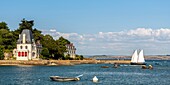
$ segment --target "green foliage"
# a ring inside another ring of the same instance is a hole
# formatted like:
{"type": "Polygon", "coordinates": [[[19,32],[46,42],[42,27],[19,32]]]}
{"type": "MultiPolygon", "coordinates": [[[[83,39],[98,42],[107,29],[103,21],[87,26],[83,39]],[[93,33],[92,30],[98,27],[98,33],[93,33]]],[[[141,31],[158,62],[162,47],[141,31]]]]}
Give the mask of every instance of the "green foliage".
{"type": "Polygon", "coordinates": [[[41,54],[43,56],[41,56],[43,59],[48,58],[50,54],[49,55],[49,50],[47,48],[43,48],[41,54]]]}
{"type": "Polygon", "coordinates": [[[6,49],[10,49],[10,50],[14,48],[15,47],[13,42],[15,41],[13,37],[13,34],[7,29],[0,29],[0,42],[1,48],[6,49]]]}
{"type": "Polygon", "coordinates": [[[84,59],[83,55],[76,55],[75,61],[76,60],[83,60],[84,59]]]}
{"type": "Polygon", "coordinates": [[[0,60],[3,60],[4,58],[4,53],[1,47],[0,50],[0,60]]]}
{"type": "Polygon", "coordinates": [[[35,41],[40,40],[44,37],[43,36],[41,33],[42,32],[36,29],[33,29],[33,33],[34,39],[35,41]]]}
{"type": "Polygon", "coordinates": [[[1,22],[0,25],[0,29],[4,29],[9,30],[7,24],[5,22],[1,22]]]}
{"type": "Polygon", "coordinates": [[[20,32],[21,33],[23,29],[28,29],[32,31],[33,31],[32,28],[34,24],[34,21],[33,20],[29,21],[28,21],[24,19],[20,21],[23,22],[19,24],[19,28],[20,32]]]}
{"type": "MultiPolygon", "coordinates": [[[[24,29],[28,29],[32,31],[34,38],[35,41],[40,40],[40,43],[42,44],[43,50],[42,48],[41,58],[46,59],[72,59],[70,58],[65,58],[64,55],[65,51],[66,53],[66,44],[71,44],[69,43],[71,42],[66,39],[62,37],[58,38],[60,39],[54,40],[52,36],[48,35],[44,35],[40,33],[42,32],[36,29],[33,29],[34,23],[34,21],[32,20],[30,21],[23,19],[19,25],[19,28],[13,31],[10,31],[8,28],[7,24],[5,22],[1,22],[0,25],[0,48],[5,51],[9,50],[11,53],[13,49],[16,48],[16,43],[19,37],[19,35],[22,31],[24,29]]],[[[79,57],[78,59],[80,59],[79,57]]]]}
{"type": "Polygon", "coordinates": [[[42,55],[46,57],[49,57],[49,50],[47,48],[43,48],[41,54],[42,55]]]}
{"type": "Polygon", "coordinates": [[[69,60],[70,59],[70,55],[66,55],[64,58],[64,60],[69,60]]]}
{"type": "MultiPolygon", "coordinates": [[[[19,24],[19,28],[17,30],[13,31],[12,32],[14,36],[14,37],[16,41],[19,37],[19,34],[23,31],[21,30],[28,29],[32,31],[33,31],[34,20],[33,22],[33,20],[29,21],[28,21],[24,19],[20,21],[22,22],[19,24]]],[[[33,33],[33,35],[34,35],[34,34],[33,33]]]]}
{"type": "Polygon", "coordinates": [[[42,37],[41,42],[42,46],[48,49],[49,51],[49,55],[50,53],[49,58],[54,58],[55,56],[53,55],[57,52],[56,45],[55,41],[52,36],[48,35],[46,35],[42,37]]]}
{"type": "Polygon", "coordinates": [[[70,41],[69,41],[61,36],[57,41],[56,39],[56,43],[57,47],[56,45],[57,49],[57,53],[55,54],[57,54],[57,58],[61,58],[64,59],[64,52],[66,52],[66,44],[70,44],[70,41]]]}

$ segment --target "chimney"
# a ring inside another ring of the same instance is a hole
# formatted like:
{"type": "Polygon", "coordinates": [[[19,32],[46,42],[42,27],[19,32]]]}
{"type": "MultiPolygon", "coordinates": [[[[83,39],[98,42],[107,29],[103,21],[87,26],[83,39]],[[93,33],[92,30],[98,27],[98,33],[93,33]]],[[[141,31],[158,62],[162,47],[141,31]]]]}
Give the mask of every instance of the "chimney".
{"type": "Polygon", "coordinates": [[[23,34],[23,43],[27,42],[26,41],[26,36],[27,35],[23,34]]]}

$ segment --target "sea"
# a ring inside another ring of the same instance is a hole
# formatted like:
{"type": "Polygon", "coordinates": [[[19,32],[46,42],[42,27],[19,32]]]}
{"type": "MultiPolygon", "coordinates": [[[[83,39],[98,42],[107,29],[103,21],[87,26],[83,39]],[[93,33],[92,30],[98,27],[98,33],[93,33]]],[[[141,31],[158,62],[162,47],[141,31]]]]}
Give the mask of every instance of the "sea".
{"type": "Polygon", "coordinates": [[[141,66],[121,65],[117,68],[113,68],[113,64],[85,64],[69,66],[28,66],[24,65],[12,66],[0,66],[0,85],[170,85],[170,60],[149,60],[145,62],[149,65],[150,63],[153,67],[153,69],[152,70],[148,69],[141,69],[141,66]],[[80,81],[79,81],[59,82],[50,80],[49,76],[54,76],[71,77],[75,77],[79,75],[84,75],[80,77],[80,81]],[[98,82],[93,82],[92,80],[95,75],[99,80],[98,82]],[[101,68],[101,66],[109,66],[109,68],[101,68]]]}

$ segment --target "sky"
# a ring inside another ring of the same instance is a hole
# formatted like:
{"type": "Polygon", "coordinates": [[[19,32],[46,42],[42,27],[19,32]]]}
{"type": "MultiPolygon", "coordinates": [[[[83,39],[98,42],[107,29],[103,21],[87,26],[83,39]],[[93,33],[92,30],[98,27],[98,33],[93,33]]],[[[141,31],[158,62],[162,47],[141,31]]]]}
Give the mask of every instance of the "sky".
{"type": "Polygon", "coordinates": [[[20,21],[24,18],[27,20],[34,20],[34,28],[41,30],[43,34],[50,34],[54,39],[58,39],[58,37],[62,36],[70,41],[74,44],[77,49],[77,54],[88,55],[132,55],[134,50],[139,49],[143,49],[146,55],[165,55],[170,54],[170,46],[169,48],[170,40],[170,0],[1,0],[0,11],[0,22],[5,21],[8,25],[8,26],[12,31],[18,28],[20,21]]]}

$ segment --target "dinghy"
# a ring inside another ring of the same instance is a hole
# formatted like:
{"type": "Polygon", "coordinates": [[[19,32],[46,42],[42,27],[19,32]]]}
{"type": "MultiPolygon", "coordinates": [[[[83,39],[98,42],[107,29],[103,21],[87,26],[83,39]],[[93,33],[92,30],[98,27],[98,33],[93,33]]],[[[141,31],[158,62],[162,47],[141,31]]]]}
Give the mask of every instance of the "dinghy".
{"type": "Polygon", "coordinates": [[[143,50],[140,51],[138,55],[138,53],[136,49],[132,56],[131,61],[131,65],[146,65],[144,57],[143,50]]]}
{"type": "Polygon", "coordinates": [[[67,81],[79,81],[80,80],[79,76],[80,77],[84,75],[80,75],[76,77],[66,77],[54,76],[50,76],[50,79],[53,81],[58,81],[62,82],[67,81]]]}
{"type": "Polygon", "coordinates": [[[80,78],[76,78],[72,77],[74,78],[70,77],[64,77],[54,76],[50,76],[50,79],[54,81],[76,81],[80,80],[80,78]]]}

